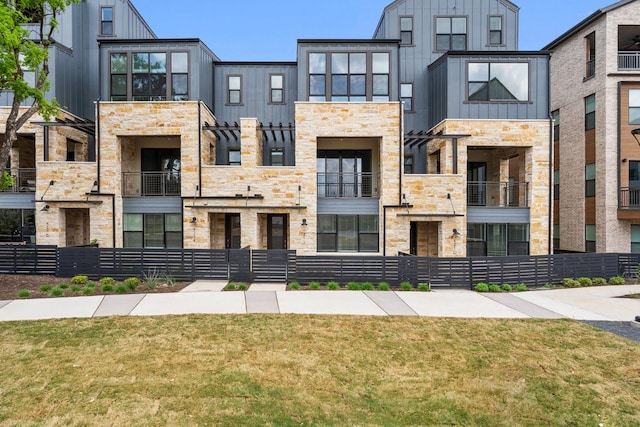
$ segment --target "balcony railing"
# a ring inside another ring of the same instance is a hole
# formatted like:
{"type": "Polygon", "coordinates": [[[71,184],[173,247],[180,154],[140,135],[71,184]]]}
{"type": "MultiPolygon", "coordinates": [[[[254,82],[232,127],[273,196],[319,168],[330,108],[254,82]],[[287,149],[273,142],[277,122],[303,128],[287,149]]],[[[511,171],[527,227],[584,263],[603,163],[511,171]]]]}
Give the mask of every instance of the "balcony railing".
{"type": "Polygon", "coordinates": [[[618,52],[618,70],[640,70],[640,52],[632,52],[618,52]]]}
{"type": "Polygon", "coordinates": [[[619,207],[623,209],[640,209],[640,187],[626,187],[620,189],[619,207]]]}
{"type": "Polygon", "coordinates": [[[468,182],[467,189],[467,202],[468,206],[501,207],[528,207],[528,183],[489,182],[480,181],[482,182],[468,182]]]}
{"type": "Polygon", "coordinates": [[[123,173],[123,197],[164,196],[180,196],[181,192],[181,178],[179,172],[134,172],[130,173],[123,173]]]}
{"type": "Polygon", "coordinates": [[[4,192],[10,192],[14,193],[23,192],[36,192],[36,168],[20,168],[16,170],[5,169],[5,171],[10,174],[13,178],[13,185],[5,189],[4,192]]]}
{"type": "Polygon", "coordinates": [[[372,173],[366,173],[318,173],[317,176],[318,181],[317,190],[318,197],[334,198],[371,197],[378,197],[377,180],[377,176],[372,173]]]}

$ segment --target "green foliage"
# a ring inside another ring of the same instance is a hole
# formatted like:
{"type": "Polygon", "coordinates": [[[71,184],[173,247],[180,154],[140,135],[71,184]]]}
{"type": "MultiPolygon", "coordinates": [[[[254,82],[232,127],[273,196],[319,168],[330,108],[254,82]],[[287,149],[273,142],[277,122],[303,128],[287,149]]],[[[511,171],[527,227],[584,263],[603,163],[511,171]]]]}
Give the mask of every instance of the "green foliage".
{"type": "Polygon", "coordinates": [[[130,289],[129,288],[127,285],[123,284],[119,284],[114,288],[114,292],[118,294],[123,294],[128,293],[130,289]]]}
{"type": "Polygon", "coordinates": [[[490,284],[488,288],[489,290],[489,292],[498,293],[496,292],[501,292],[502,289],[501,289],[500,285],[496,284],[490,284]]]}
{"type": "Polygon", "coordinates": [[[74,284],[81,285],[85,285],[88,281],[88,277],[85,275],[76,275],[71,279],[71,283],[74,284]]]}
{"type": "Polygon", "coordinates": [[[104,277],[99,280],[99,283],[102,285],[114,285],[116,284],[116,280],[110,277],[104,277]]]}
{"type": "Polygon", "coordinates": [[[143,281],[145,282],[147,289],[153,290],[160,284],[161,280],[161,273],[157,269],[153,268],[147,272],[143,272],[143,281]]]}
{"type": "Polygon", "coordinates": [[[310,282],[308,286],[309,286],[309,289],[316,290],[318,290],[320,288],[320,284],[321,283],[313,281],[315,282],[310,282]]]}
{"type": "Polygon", "coordinates": [[[339,283],[334,281],[331,281],[327,283],[327,289],[332,290],[336,290],[340,289],[340,287],[339,283]]]}
{"type": "Polygon", "coordinates": [[[70,286],[66,283],[62,283],[58,285],[58,288],[62,289],[65,290],[63,289],[68,289],[69,287],[70,286]]]}
{"type": "Polygon", "coordinates": [[[487,283],[481,282],[477,284],[476,284],[474,288],[477,292],[488,292],[489,290],[489,286],[487,283]]]}
{"type": "Polygon", "coordinates": [[[78,292],[83,288],[78,285],[72,285],[71,288],[70,288],[72,292],[78,292]]]}
{"type": "Polygon", "coordinates": [[[593,282],[591,278],[585,277],[581,277],[576,280],[579,282],[580,286],[585,287],[593,286],[593,282]]]}
{"type": "Polygon", "coordinates": [[[566,278],[562,279],[562,286],[566,288],[576,288],[581,286],[580,281],[579,283],[576,279],[570,278],[566,278]]]}
{"type": "Polygon", "coordinates": [[[17,297],[21,299],[29,298],[31,296],[31,292],[28,290],[21,290],[17,293],[17,297]]]}
{"type": "Polygon", "coordinates": [[[9,173],[9,172],[5,170],[0,177],[0,190],[4,190],[5,189],[13,186],[14,182],[13,178],[9,173]]]}
{"type": "Polygon", "coordinates": [[[386,282],[380,282],[378,285],[378,290],[383,291],[389,291],[390,289],[390,287],[388,283],[386,282]]]}
{"type": "Polygon", "coordinates": [[[428,283],[419,283],[418,286],[418,290],[424,292],[429,292],[431,291],[430,284],[428,283]]]}
{"type": "Polygon", "coordinates": [[[82,289],[82,294],[85,295],[90,295],[94,293],[95,292],[95,288],[93,287],[88,287],[88,286],[82,289]]]}
{"type": "Polygon", "coordinates": [[[101,286],[101,290],[104,292],[112,292],[114,288],[114,285],[108,284],[106,284],[101,286]]]}
{"type": "Polygon", "coordinates": [[[48,292],[52,290],[54,288],[50,285],[43,285],[38,289],[42,292],[48,292]]]}
{"type": "Polygon", "coordinates": [[[164,280],[168,287],[174,287],[176,283],[176,279],[169,273],[168,273],[164,275],[164,280]]]}
{"type": "Polygon", "coordinates": [[[361,286],[360,283],[356,282],[348,282],[347,285],[347,289],[350,290],[361,290],[361,286]]]}
{"type": "Polygon", "coordinates": [[[51,294],[52,296],[57,297],[62,296],[64,293],[64,289],[57,287],[59,288],[56,288],[52,289],[51,294]]]}
{"type": "Polygon", "coordinates": [[[506,284],[502,284],[501,289],[505,292],[511,292],[513,288],[512,287],[510,284],[504,283],[506,284]]]}
{"type": "Polygon", "coordinates": [[[289,285],[290,289],[297,290],[301,289],[300,288],[300,284],[296,281],[293,281],[289,283],[289,285]]]}
{"type": "Polygon", "coordinates": [[[129,277],[123,281],[123,285],[127,287],[128,289],[132,291],[136,289],[141,283],[140,279],[136,277],[129,277]]]}
{"type": "Polygon", "coordinates": [[[514,285],[514,290],[520,292],[526,291],[528,290],[526,284],[522,283],[521,283],[514,285]]]}
{"type": "Polygon", "coordinates": [[[623,277],[619,276],[615,276],[610,278],[608,283],[611,285],[623,285],[625,284],[625,280],[623,277]]]}
{"type": "Polygon", "coordinates": [[[607,284],[607,280],[601,277],[597,277],[592,280],[594,286],[603,286],[607,284]]]}
{"type": "Polygon", "coordinates": [[[238,290],[241,291],[246,291],[248,289],[248,285],[245,283],[242,283],[238,284],[238,290]]]}
{"type": "Polygon", "coordinates": [[[225,288],[227,290],[236,290],[236,284],[233,282],[230,283],[229,282],[225,288]]]}
{"type": "Polygon", "coordinates": [[[90,288],[94,289],[96,287],[96,283],[94,282],[88,282],[85,286],[87,287],[85,288],[90,288]]]}
{"type": "Polygon", "coordinates": [[[400,288],[404,291],[409,291],[413,290],[413,286],[410,282],[406,281],[405,281],[400,284],[400,288]]]}
{"type": "Polygon", "coordinates": [[[361,289],[364,290],[373,290],[374,288],[373,284],[370,282],[364,282],[363,284],[362,282],[361,289]]]}

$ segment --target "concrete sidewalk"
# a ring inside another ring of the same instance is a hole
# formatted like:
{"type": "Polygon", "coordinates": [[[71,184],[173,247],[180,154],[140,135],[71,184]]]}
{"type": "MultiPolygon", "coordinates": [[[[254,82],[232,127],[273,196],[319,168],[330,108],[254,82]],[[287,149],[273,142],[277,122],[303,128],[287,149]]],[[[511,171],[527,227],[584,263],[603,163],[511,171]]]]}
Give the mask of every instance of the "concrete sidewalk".
{"type": "Polygon", "coordinates": [[[94,296],[0,301],[0,321],[12,321],[63,318],[85,318],[111,316],[145,316],[191,314],[199,313],[210,314],[277,313],[391,316],[418,316],[474,318],[567,318],[592,321],[630,321],[640,314],[640,299],[617,298],[623,295],[640,292],[640,285],[631,285],[552,290],[542,290],[504,294],[479,293],[466,290],[438,289],[431,292],[375,291],[308,291],[285,291],[282,284],[251,286],[248,291],[219,291],[219,284],[207,286],[195,283],[193,287],[177,293],[94,296]]]}

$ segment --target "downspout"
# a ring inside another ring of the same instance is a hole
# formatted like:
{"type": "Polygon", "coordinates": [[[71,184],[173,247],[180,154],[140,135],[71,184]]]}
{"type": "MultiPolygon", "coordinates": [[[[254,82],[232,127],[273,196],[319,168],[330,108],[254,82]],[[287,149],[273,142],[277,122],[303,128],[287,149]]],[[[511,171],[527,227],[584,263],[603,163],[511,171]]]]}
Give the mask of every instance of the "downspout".
{"type": "Polygon", "coordinates": [[[622,82],[620,81],[617,83],[618,87],[618,99],[617,120],[618,124],[617,141],[617,194],[618,203],[617,204],[619,209],[621,205],[620,200],[621,176],[621,160],[622,156],[621,151],[621,129],[622,131],[621,124],[621,100],[622,82]]]}
{"type": "Polygon", "coordinates": [[[550,109],[551,109],[551,69],[550,65],[551,55],[547,55],[548,60],[547,62],[548,66],[547,71],[548,76],[547,85],[547,108],[550,132],[549,133],[549,179],[548,186],[549,190],[548,199],[548,208],[549,212],[548,217],[548,253],[549,255],[553,253],[553,205],[554,201],[553,196],[553,175],[554,171],[553,156],[554,149],[553,122],[550,109]]]}
{"type": "Polygon", "coordinates": [[[202,181],[202,123],[201,104],[201,100],[198,103],[198,187],[197,189],[199,197],[201,197],[202,181]]]}
{"type": "Polygon", "coordinates": [[[98,98],[96,102],[96,124],[95,122],[96,129],[95,134],[96,142],[95,140],[96,146],[96,155],[97,175],[96,179],[97,183],[97,192],[100,193],[100,188],[101,182],[100,178],[101,162],[101,148],[100,143],[101,139],[100,126],[100,98],[98,98]]]}

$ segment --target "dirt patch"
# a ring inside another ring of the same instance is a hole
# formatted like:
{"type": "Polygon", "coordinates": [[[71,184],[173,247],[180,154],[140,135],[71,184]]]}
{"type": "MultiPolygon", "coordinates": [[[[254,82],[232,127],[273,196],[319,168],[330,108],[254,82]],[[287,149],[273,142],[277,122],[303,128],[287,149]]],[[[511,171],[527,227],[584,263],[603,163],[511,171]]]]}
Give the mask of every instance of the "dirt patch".
{"type": "MultiPolygon", "coordinates": [[[[27,298],[47,298],[52,297],[51,291],[41,291],[40,287],[48,285],[52,288],[59,288],[60,286],[69,285],[62,292],[62,296],[103,295],[107,295],[114,294],[114,291],[103,291],[98,283],[95,287],[92,293],[84,293],[85,286],[80,286],[80,291],[73,291],[70,277],[65,278],[46,275],[18,275],[0,274],[0,301],[18,299],[18,294],[22,291],[29,291],[31,295],[27,298]]],[[[128,293],[165,293],[178,292],[190,284],[192,282],[177,282],[172,287],[163,282],[154,289],[150,289],[144,283],[133,290],[129,290],[128,293]]]]}

